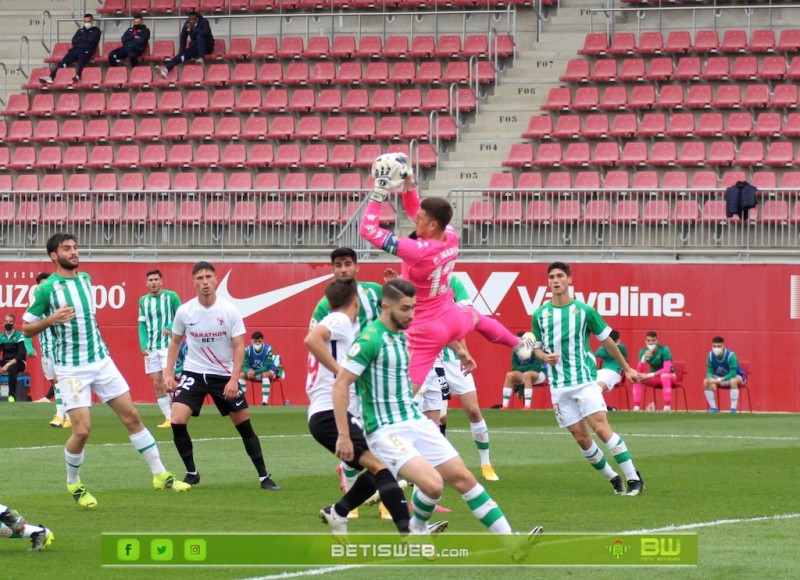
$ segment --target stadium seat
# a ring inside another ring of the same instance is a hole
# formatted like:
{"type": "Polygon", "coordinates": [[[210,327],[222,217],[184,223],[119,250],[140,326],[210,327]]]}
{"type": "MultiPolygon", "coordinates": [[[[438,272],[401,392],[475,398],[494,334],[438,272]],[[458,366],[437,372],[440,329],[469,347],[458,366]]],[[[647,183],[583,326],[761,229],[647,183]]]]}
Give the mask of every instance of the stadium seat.
{"type": "Polygon", "coordinates": [[[277,154],[275,158],[272,162],[272,166],[284,168],[296,167],[299,165],[301,158],[301,152],[299,144],[289,143],[284,143],[279,146],[277,154]]]}
{"type": "Polygon", "coordinates": [[[431,93],[435,95],[441,95],[441,89],[435,89],[429,90],[426,99],[426,104],[423,108],[422,99],[422,92],[416,88],[403,88],[400,92],[396,100],[396,104],[393,108],[398,112],[405,113],[420,112],[421,110],[427,112],[434,110],[445,111],[449,105],[449,95],[445,91],[446,99],[444,106],[440,105],[443,101],[437,98],[432,98],[431,93]]]}
{"type": "Polygon", "coordinates": [[[144,141],[159,140],[162,133],[161,119],[154,117],[148,117],[141,119],[136,135],[133,137],[138,141],[144,141]]]}
{"type": "Polygon", "coordinates": [[[617,32],[612,38],[611,45],[606,49],[607,54],[614,55],[633,55],[636,51],[636,38],[634,33],[630,32],[617,32]]]}
{"type": "Polygon", "coordinates": [[[787,68],[784,56],[775,56],[765,56],[757,73],[756,77],[761,80],[779,80],[784,78],[787,74],[787,68]]]}
{"type": "Polygon", "coordinates": [[[146,145],[142,157],[142,158],[139,164],[140,167],[148,167],[146,168],[160,167],[167,161],[167,150],[165,144],[155,143],[146,145]]]}
{"type": "Polygon", "coordinates": [[[197,147],[194,159],[191,165],[194,167],[208,168],[209,167],[216,167],[218,162],[220,161],[220,151],[219,146],[215,143],[203,143],[197,147]]]}
{"type": "Polygon", "coordinates": [[[562,111],[570,109],[571,104],[571,93],[569,88],[563,87],[555,87],[550,89],[545,103],[539,107],[543,110],[562,111]]]}
{"type": "Polygon", "coordinates": [[[573,59],[568,61],[565,73],[559,77],[559,81],[564,82],[580,83],[585,82],[589,79],[590,73],[590,62],[585,59],[573,59]]]}
{"type": "Polygon", "coordinates": [[[332,47],[329,55],[331,58],[341,60],[350,58],[356,51],[356,44],[355,37],[348,35],[336,35],[334,38],[332,47]]]}
{"type": "MultiPolygon", "coordinates": [[[[676,143],[671,141],[656,141],[653,145],[650,155],[647,161],[649,165],[658,166],[673,166],[676,162],[680,164],[682,161],[677,159],[676,143]]],[[[684,152],[688,143],[684,143],[681,149],[681,155],[683,158],[684,152]]]]}
{"type": "Polygon", "coordinates": [[[591,73],[588,78],[589,82],[601,83],[612,82],[616,81],[618,72],[616,60],[612,59],[596,60],[591,73]]]}
{"type": "Polygon", "coordinates": [[[688,56],[680,58],[672,76],[673,80],[682,80],[689,81],[698,80],[702,73],[701,59],[698,57],[691,57],[688,56]]]}
{"type": "Polygon", "coordinates": [[[356,85],[361,83],[362,77],[362,64],[358,61],[347,61],[340,63],[337,76],[334,80],[334,84],[356,85]]]}
{"type": "Polygon", "coordinates": [[[357,157],[352,167],[368,168],[371,167],[376,157],[383,153],[382,147],[377,144],[362,144],[359,148],[357,157]]]}
{"type": "Polygon", "coordinates": [[[782,133],[784,136],[792,138],[800,137],[800,113],[793,112],[787,115],[785,124],[781,130],[781,117],[780,113],[761,113],[758,118],[756,129],[752,134],[762,136],[774,136],[782,133]],[[765,126],[763,134],[761,131],[762,122],[762,117],[766,117],[762,124],[765,126]],[[777,126],[777,134],[775,131],[777,126]]]}
{"type": "Polygon", "coordinates": [[[84,168],[88,160],[88,152],[85,146],[79,145],[67,147],[61,165],[62,168],[69,170],[80,169],[84,168]]]}
{"type": "Polygon", "coordinates": [[[747,93],[749,95],[751,86],[757,86],[762,87],[759,97],[758,104],[749,105],[744,103],[748,101],[743,102],[743,106],[758,106],[765,107],[768,105],[773,108],[796,108],[798,105],[798,89],[796,85],[783,84],[775,86],[773,96],[769,100],[769,91],[764,95],[763,87],[767,85],[749,85],[747,93]]]}
{"type": "Polygon", "coordinates": [[[292,62],[287,65],[286,71],[283,77],[282,82],[289,85],[306,85],[309,81],[309,67],[307,62],[292,62]]]}
{"type": "Polygon", "coordinates": [[[736,156],[736,164],[742,166],[759,166],[764,164],[765,150],[764,143],[761,141],[747,141],[740,144],[738,152],[736,156]]]}
{"type": "Polygon", "coordinates": [[[29,140],[32,142],[37,143],[56,142],[58,135],[58,120],[50,118],[52,119],[43,119],[39,120],[37,125],[36,130],[29,140]]]}
{"type": "Polygon", "coordinates": [[[224,56],[227,59],[231,60],[248,59],[253,57],[253,48],[250,38],[232,38],[229,46],[224,56]]]}
{"type": "Polygon", "coordinates": [[[372,112],[389,112],[396,109],[396,94],[394,89],[376,89],[373,94],[372,100],[367,109],[372,112]]]}
{"type": "Polygon", "coordinates": [[[495,209],[495,205],[493,201],[487,200],[480,200],[471,202],[467,215],[462,222],[466,225],[488,225],[492,223],[494,219],[495,209]]]}
{"type": "Polygon", "coordinates": [[[32,167],[35,169],[51,170],[60,168],[62,160],[62,156],[61,147],[57,145],[51,145],[40,148],[38,153],[38,157],[32,167]]]}
{"type": "MultiPolygon", "coordinates": [[[[210,112],[219,113],[232,112],[236,105],[236,98],[234,90],[230,89],[216,89],[210,103],[206,106],[206,110],[210,112]]],[[[246,90],[242,93],[253,92],[252,90],[246,90]]],[[[260,95],[257,102],[260,104],[260,95]]],[[[249,110],[259,110],[257,109],[251,109],[249,110]]]]}
{"type": "Polygon", "coordinates": [[[245,145],[240,143],[230,143],[225,148],[221,158],[217,165],[219,167],[227,168],[238,167],[244,167],[247,159],[247,149],[245,145]]]}
{"type": "Polygon", "coordinates": [[[193,163],[194,157],[194,149],[191,143],[179,143],[172,146],[169,151],[167,159],[162,165],[165,167],[188,167],[193,163]]]}
{"type": "Polygon", "coordinates": [[[642,119],[638,132],[638,136],[652,138],[664,136],[666,132],[666,116],[662,113],[645,113],[642,119]]]}
{"type": "Polygon", "coordinates": [[[730,170],[723,173],[720,179],[720,187],[724,189],[734,184],[739,181],[747,181],[748,175],[744,171],[730,170]]]}
{"type": "Polygon", "coordinates": [[[640,109],[648,109],[653,108],[656,99],[655,88],[651,85],[640,85],[634,87],[631,93],[631,98],[627,104],[627,108],[635,110],[640,109]]]}
{"type": "MultiPolygon", "coordinates": [[[[235,203],[234,210],[231,218],[230,223],[236,225],[253,225],[256,221],[258,217],[258,207],[256,201],[247,199],[245,200],[237,199],[235,203]]],[[[265,202],[269,204],[274,202],[265,202]]]]}
{"type": "Polygon", "coordinates": [[[546,195],[559,196],[567,196],[571,195],[572,185],[572,178],[570,173],[564,172],[550,172],[547,177],[545,184],[545,189],[550,191],[545,192],[546,195]]]}
{"type": "MultiPolygon", "coordinates": [[[[753,128],[753,119],[751,113],[745,113],[735,112],[729,114],[726,121],[726,125],[722,132],[723,135],[737,137],[749,136],[753,128]]],[[[778,127],[778,132],[780,132],[780,123],[778,127]]]]}
{"type": "Polygon", "coordinates": [[[625,193],[621,190],[626,190],[630,188],[630,183],[629,174],[627,171],[615,170],[611,170],[606,172],[603,182],[603,188],[605,191],[616,192],[625,195],[625,193]]]}
{"type": "Polygon", "coordinates": [[[758,194],[763,195],[773,195],[776,193],[777,183],[777,177],[775,172],[770,171],[757,171],[752,174],[750,181],[752,185],[758,189],[758,194]]]}
{"type": "Polygon", "coordinates": [[[707,200],[703,205],[702,212],[701,223],[710,224],[727,223],[728,219],[725,213],[725,200],[707,200]]]}
{"type": "Polygon", "coordinates": [[[327,145],[317,143],[308,145],[303,153],[302,158],[298,164],[300,167],[309,168],[313,168],[318,167],[322,168],[326,167],[328,159],[328,152],[327,145]]]}
{"type": "Polygon", "coordinates": [[[30,97],[26,94],[14,94],[9,95],[5,111],[2,112],[2,115],[9,116],[24,116],[27,114],[30,107],[30,97]]]}
{"type": "Polygon", "coordinates": [[[704,69],[700,76],[701,79],[711,81],[727,80],[730,74],[729,60],[727,56],[720,56],[718,57],[711,57],[706,60],[704,69]]]}
{"type": "Polygon", "coordinates": [[[589,56],[598,56],[605,55],[609,47],[606,33],[588,33],[585,38],[583,48],[578,50],[578,54],[589,56]]]}
{"type": "Polygon", "coordinates": [[[785,29],[780,32],[778,41],[775,46],[775,50],[783,52],[795,52],[800,51],[800,29],[785,29]]]}
{"type": "MultiPolygon", "coordinates": [[[[571,139],[576,138],[580,135],[581,129],[581,119],[580,115],[575,115],[566,114],[558,116],[555,129],[552,132],[552,137],[558,139],[571,139]]],[[[523,134],[524,137],[529,137],[529,134],[523,134]]],[[[549,115],[543,117],[550,119],[549,115]]]]}
{"type": "Polygon", "coordinates": [[[668,57],[659,57],[651,60],[644,75],[644,79],[648,81],[661,82],[671,80],[674,73],[674,68],[672,59],[668,57]]]}
{"type": "MultiPolygon", "coordinates": [[[[575,96],[571,106],[572,110],[579,111],[597,110],[600,104],[599,99],[599,92],[597,87],[578,87],[575,92],[575,96]]],[[[614,109],[618,100],[608,103],[608,109],[614,109]]],[[[608,87],[619,89],[625,87],[608,87]]],[[[609,96],[613,96],[612,92],[609,96]]]]}
{"type": "Polygon", "coordinates": [[[330,61],[322,61],[314,64],[314,67],[312,72],[308,79],[308,83],[312,85],[328,85],[333,83],[336,76],[336,67],[334,62],[330,61]]]}
{"type": "Polygon", "coordinates": [[[496,224],[503,225],[509,225],[520,224],[522,221],[523,209],[522,201],[518,199],[507,199],[505,200],[501,200],[494,220],[496,224]]]}
{"type": "Polygon", "coordinates": [[[628,58],[623,61],[618,74],[616,78],[618,81],[627,83],[638,82],[644,80],[646,75],[645,68],[645,63],[643,59],[637,58],[628,58]]]}
{"type": "Polygon", "coordinates": [[[581,202],[573,199],[560,199],[557,205],[552,221],[558,224],[565,224],[574,223],[582,219],[581,202]]]}
{"type": "Polygon", "coordinates": [[[111,165],[114,168],[130,168],[135,167],[139,164],[140,156],[139,146],[126,144],[119,147],[116,150],[115,158],[111,165]]]}
{"type": "Polygon", "coordinates": [[[408,55],[409,57],[417,59],[425,59],[431,56],[435,49],[435,39],[433,36],[425,35],[417,35],[413,37],[410,51],[408,55]]]}
{"type": "Polygon", "coordinates": [[[620,159],[619,164],[623,166],[641,166],[647,164],[648,150],[647,144],[642,142],[626,142],[623,147],[622,155],[620,159]]]}
{"type": "MultiPolygon", "coordinates": [[[[706,161],[706,146],[704,141],[688,141],[681,144],[680,153],[675,162],[681,166],[702,166],[706,161]]],[[[714,142],[712,146],[719,142],[714,142]]]]}
{"type": "MultiPolygon", "coordinates": [[[[389,67],[388,62],[382,61],[373,61],[368,63],[363,75],[362,82],[367,85],[385,85],[389,80],[389,67]]],[[[405,63],[397,63],[400,64],[407,64],[405,63]]]]}
{"type": "MultiPolygon", "coordinates": [[[[779,107],[784,106],[778,103],[770,103],[770,90],[768,85],[764,84],[748,84],[745,90],[744,97],[736,103],[731,100],[733,108],[740,106],[750,108],[763,108],[769,106],[775,106],[779,107]]],[[[793,86],[794,102],[797,103],[797,87],[793,86]]],[[[779,99],[777,87],[776,88],[776,99],[779,99]]]]}
{"type": "MultiPolygon", "coordinates": [[[[228,63],[213,63],[209,68],[204,79],[201,78],[200,85],[208,87],[220,87],[228,84],[230,80],[230,69],[228,63]]],[[[192,86],[197,86],[196,80],[192,86]]]]}
{"type": "Polygon", "coordinates": [[[400,139],[403,127],[402,118],[398,116],[385,116],[380,118],[379,124],[374,136],[375,139],[384,140],[395,140],[400,139]]]}
{"type": "Polygon", "coordinates": [[[611,217],[611,210],[610,201],[606,199],[592,199],[587,201],[582,220],[584,223],[599,224],[604,224],[609,222],[611,217]]]}
{"type": "Polygon", "coordinates": [[[324,36],[314,36],[308,38],[308,42],[306,47],[302,54],[303,58],[314,60],[327,58],[330,52],[330,41],[328,37],[324,36]]]}
{"type": "MultiPolygon", "coordinates": [[[[735,58],[732,70],[729,75],[730,78],[734,80],[755,80],[759,76],[758,65],[758,58],[751,56],[743,56],[735,58]]],[[[780,78],[772,76],[771,78],[780,78]]],[[[784,65],[784,72],[785,70],[785,63],[784,65]]]]}
{"type": "Polygon", "coordinates": [[[13,123],[9,132],[4,141],[11,143],[21,143],[31,141],[33,137],[33,122],[28,119],[16,119],[13,123]]]}
{"type": "Polygon", "coordinates": [[[659,185],[658,173],[655,171],[646,170],[644,171],[637,171],[633,178],[632,189],[643,192],[647,194],[654,194],[656,189],[658,189],[659,185]]]}
{"type": "Polygon", "coordinates": [[[702,137],[713,137],[720,136],[723,131],[723,117],[721,113],[712,112],[701,114],[697,126],[695,130],[695,134],[702,137]]]}
{"type": "MultiPolygon", "coordinates": [[[[543,143],[538,146],[535,157],[529,164],[533,166],[546,167],[555,167],[561,165],[562,155],[561,143],[543,143]]],[[[514,152],[514,147],[512,144],[512,155],[514,152]]]]}
{"type": "Polygon", "coordinates": [[[761,210],[761,215],[759,219],[762,223],[773,224],[784,224],[788,223],[789,217],[789,205],[787,200],[768,200],[763,203],[761,210]]]}
{"type": "Polygon", "coordinates": [[[695,34],[695,39],[691,49],[692,52],[702,54],[716,53],[719,49],[719,35],[717,30],[698,30],[695,34]]]}
{"type": "Polygon", "coordinates": [[[667,195],[684,195],[684,190],[688,189],[688,177],[686,171],[666,171],[663,176],[661,188],[666,190],[667,195]]]}
{"type": "Polygon", "coordinates": [[[764,165],[772,167],[787,167],[796,163],[794,156],[794,144],[789,141],[773,141],[770,145],[766,159],[764,161],[764,165]]]}
{"type": "Polygon", "coordinates": [[[608,116],[604,114],[591,114],[586,117],[583,128],[579,130],[579,136],[585,139],[602,139],[608,136],[609,132],[609,125],[608,116]]]}
{"type": "Polygon", "coordinates": [[[766,53],[773,52],[776,46],[775,37],[775,32],[771,29],[766,29],[764,30],[753,30],[751,33],[750,41],[747,46],[747,51],[753,53],[766,53]]]}
{"type": "MultiPolygon", "coordinates": [[[[561,165],[568,167],[586,167],[589,163],[591,154],[590,145],[585,142],[580,142],[576,143],[569,143],[566,148],[563,158],[561,161],[561,165]]],[[[541,150],[542,146],[540,146],[540,152],[541,150]]]]}
{"type": "MultiPolygon", "coordinates": [[[[441,82],[449,82],[457,83],[461,81],[467,73],[462,66],[460,71],[458,71],[461,75],[457,78],[452,78],[452,76],[445,81],[443,77],[442,66],[439,61],[424,61],[420,64],[418,72],[412,81],[406,81],[424,85],[435,85],[441,82]]],[[[397,79],[401,69],[410,74],[411,70],[410,63],[404,63],[404,68],[396,65],[393,69],[393,74],[389,81],[397,84],[397,79]]],[[[402,78],[408,79],[408,74],[404,74],[402,78]]],[[[450,72],[455,73],[455,69],[450,72]]]]}
{"type": "Polygon", "coordinates": [[[528,204],[523,222],[524,223],[535,225],[545,225],[551,223],[553,220],[553,215],[552,202],[549,200],[533,200],[528,204]]]}
{"type": "Polygon", "coordinates": [[[215,130],[214,124],[214,117],[210,116],[196,116],[192,119],[190,131],[183,136],[186,138],[199,140],[212,138],[215,130]]]}
{"type": "Polygon", "coordinates": [[[791,60],[789,66],[785,75],[784,76],[785,80],[796,80],[800,79],[800,56],[794,56],[791,60]]]}
{"type": "Polygon", "coordinates": [[[613,122],[607,136],[619,139],[624,139],[629,138],[637,134],[637,118],[636,114],[630,113],[619,113],[615,115],[613,122]]]}
{"type": "MultiPolygon", "coordinates": [[[[691,109],[696,109],[709,108],[712,103],[712,87],[707,84],[691,84],[688,90],[686,99],[684,106],[691,109]]],[[[721,85],[717,91],[724,98],[732,90],[740,88],[735,85],[721,85]]],[[[739,99],[736,100],[738,104],[739,99]]]]}
{"type": "Polygon", "coordinates": [[[660,199],[652,199],[646,201],[643,208],[641,221],[645,224],[663,225],[670,221],[670,210],[669,201],[660,199]]]}
{"type": "MultiPolygon", "coordinates": [[[[90,93],[85,96],[83,104],[77,112],[82,115],[97,115],[106,114],[106,98],[105,93],[90,93]]],[[[62,104],[59,99],[59,109],[61,109],[62,104]]],[[[73,110],[70,114],[74,114],[73,110]]]]}
{"type": "Polygon", "coordinates": [[[208,172],[203,174],[200,182],[199,191],[211,192],[220,195],[225,191],[225,176],[223,173],[213,172],[208,172]]]}
{"type": "Polygon", "coordinates": [[[380,55],[383,59],[394,59],[405,58],[409,51],[408,37],[404,35],[390,35],[387,38],[380,55]]]}
{"type": "Polygon", "coordinates": [[[657,31],[648,31],[640,33],[638,44],[634,50],[635,54],[646,55],[661,54],[664,45],[662,33],[657,31]]]}
{"type": "Polygon", "coordinates": [[[7,163],[7,168],[11,169],[20,170],[32,169],[36,161],[36,149],[32,146],[19,146],[15,148],[11,157],[11,161],[7,163]]]}
{"type": "Polygon", "coordinates": [[[699,221],[700,211],[697,200],[693,199],[680,199],[675,202],[675,204],[671,220],[674,223],[693,224],[699,221]]]}

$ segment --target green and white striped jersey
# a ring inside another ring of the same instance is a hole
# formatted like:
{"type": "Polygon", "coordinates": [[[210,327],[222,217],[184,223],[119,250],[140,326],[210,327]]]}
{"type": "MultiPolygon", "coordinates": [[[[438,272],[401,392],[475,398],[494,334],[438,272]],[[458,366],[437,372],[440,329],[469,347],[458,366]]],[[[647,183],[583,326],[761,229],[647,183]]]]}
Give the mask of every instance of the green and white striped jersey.
{"type": "Polygon", "coordinates": [[[139,312],[138,321],[145,325],[145,336],[140,335],[140,346],[142,350],[160,350],[168,348],[171,336],[163,333],[164,329],[170,329],[177,310],[181,304],[181,300],[175,292],[168,290],[162,290],[157,296],[149,293],[139,298],[139,312]]]}
{"type": "MultiPolygon", "coordinates": [[[[382,285],[374,282],[361,282],[357,282],[359,301],[359,311],[357,319],[359,333],[361,331],[380,316],[381,312],[382,285]]],[[[312,315],[309,327],[309,330],[313,329],[317,324],[320,321],[331,312],[327,297],[323,297],[318,303],[312,315]]]]}
{"type": "Polygon", "coordinates": [[[354,342],[343,364],[344,368],[357,375],[356,390],[361,399],[363,427],[367,435],[383,426],[420,418],[422,415],[413,399],[410,382],[408,377],[409,359],[406,336],[402,331],[396,333],[389,330],[380,320],[376,320],[364,329],[354,342]]]}
{"type": "Polygon", "coordinates": [[[32,323],[47,317],[63,306],[69,306],[75,309],[75,318],[64,324],[55,324],[49,327],[53,340],[53,358],[57,366],[77,367],[102,360],[109,356],[108,349],[100,334],[95,317],[96,309],[89,274],[78,272],[74,278],[66,278],[53,274],[40,284],[34,296],[34,302],[28,308],[23,317],[25,322],[32,323]]]}
{"type": "MultiPolygon", "coordinates": [[[[454,301],[457,303],[472,304],[468,293],[462,282],[455,276],[451,274],[449,280],[449,285],[454,295],[454,301]]],[[[445,347],[441,354],[442,361],[459,361],[458,357],[452,348],[445,347]]]]}
{"type": "Polygon", "coordinates": [[[548,303],[538,308],[534,313],[532,319],[533,332],[538,340],[537,346],[541,346],[547,353],[556,353],[560,355],[557,364],[549,366],[547,373],[551,389],[577,386],[595,381],[597,373],[595,356],[590,346],[590,333],[594,334],[602,342],[612,331],[596,310],[582,302],[574,300],[565,306],[558,307],[548,303]]]}
{"type": "Polygon", "coordinates": [[[49,328],[38,334],[40,346],[40,356],[43,358],[54,358],[54,339],[52,332],[49,328]]]}

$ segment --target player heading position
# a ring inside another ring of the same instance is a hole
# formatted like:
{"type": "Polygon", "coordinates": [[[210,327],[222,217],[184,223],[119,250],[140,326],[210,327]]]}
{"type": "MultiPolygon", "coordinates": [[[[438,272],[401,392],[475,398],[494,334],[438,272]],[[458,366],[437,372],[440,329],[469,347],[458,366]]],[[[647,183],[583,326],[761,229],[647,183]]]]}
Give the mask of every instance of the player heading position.
{"type": "MultiPolygon", "coordinates": [[[[354,382],[361,401],[363,423],[369,448],[392,472],[415,484],[412,500],[413,513],[409,529],[414,533],[426,533],[429,520],[442,496],[444,480],[456,489],[482,524],[495,533],[511,533],[511,528],[502,511],[467,468],[456,450],[432,422],[422,415],[413,399],[408,376],[409,355],[406,336],[403,331],[410,326],[415,314],[415,286],[406,280],[394,279],[384,284],[382,292],[382,315],[357,337],[336,377],[333,389],[334,414],[338,433],[335,454],[345,461],[353,461],[355,454],[347,411],[350,401],[350,385],[354,382]]],[[[532,532],[538,533],[542,530],[537,526],[532,532]]]]}
{"type": "MultiPolygon", "coordinates": [[[[325,295],[332,312],[324,317],[307,335],[304,342],[309,351],[308,372],[306,389],[310,402],[308,413],[309,430],[316,441],[334,454],[338,435],[334,418],[332,392],[336,375],[341,371],[341,365],[357,333],[358,325],[356,321],[359,309],[359,301],[356,282],[353,278],[336,278],[326,286],[325,295]]],[[[356,471],[364,468],[368,470],[358,477],[341,500],[334,505],[324,508],[320,513],[321,517],[337,535],[346,532],[348,514],[372,496],[377,488],[382,500],[391,514],[397,528],[402,533],[409,533],[409,511],[403,492],[391,472],[368,449],[366,440],[356,418],[361,417],[357,399],[352,396],[348,414],[349,433],[354,445],[354,455],[348,466],[356,471]]],[[[445,522],[438,525],[439,531],[446,526],[445,522]]]]}
{"type": "Polygon", "coordinates": [[[191,486],[176,479],[162,464],[155,439],[144,425],[132,402],[128,385],[110,357],[108,349],[100,334],[95,315],[96,309],[89,274],[78,272],[79,256],[77,239],[70,233],[56,233],[47,241],[46,250],[55,267],[55,272],[40,285],[35,294],[35,299],[24,315],[23,333],[29,337],[51,330],[54,338],[54,350],[55,370],[63,403],[72,423],[72,432],[64,447],[67,470],[67,489],[82,508],[94,508],[97,504],[95,497],[87,491],[80,478],[80,470],[84,460],[84,451],[91,429],[90,407],[92,392],[115,412],[127,430],[131,442],[147,463],[153,475],[153,487],[157,490],[170,488],[177,492],[189,490],[191,486]]]}
{"type": "Polygon", "coordinates": [[[14,539],[29,538],[32,544],[31,551],[40,551],[50,546],[54,539],[54,535],[51,530],[41,525],[34,525],[30,524],[15,510],[7,506],[0,503],[0,537],[4,537],[14,539]]]}
{"type": "Polygon", "coordinates": [[[275,490],[281,489],[271,478],[266,470],[260,442],[251,425],[249,408],[243,392],[237,383],[243,366],[245,327],[241,315],[234,305],[216,295],[217,281],[214,265],[201,260],[192,268],[192,280],[197,296],[178,308],[172,326],[172,338],[169,346],[165,385],[168,391],[175,391],[172,409],[172,426],[174,442],[187,470],[184,482],[198,484],[201,479],[194,462],[193,445],[187,427],[190,417],[199,415],[206,395],[210,395],[222,416],[230,416],[258,473],[262,489],[275,490]],[[187,347],[182,375],[176,391],[175,365],[185,335],[187,347]]]}
{"type": "Polygon", "coordinates": [[[182,303],[177,293],[163,288],[163,277],[160,270],[154,269],[146,272],[146,282],[149,293],[139,298],[139,314],[138,318],[139,340],[141,351],[144,356],[145,370],[151,379],[156,393],[158,405],[166,420],[157,426],[160,428],[171,428],[171,401],[164,385],[164,370],[167,366],[167,354],[171,333],[171,328],[175,313],[182,303]]]}
{"type": "Polygon", "coordinates": [[[644,485],[624,441],[610,426],[602,390],[598,384],[595,356],[590,347],[590,333],[595,335],[632,383],[638,379],[638,372],[631,368],[610,336],[612,330],[594,308],[572,298],[569,291],[572,280],[570,266],[562,262],[553,262],[547,266],[549,288],[552,293],[552,300],[538,308],[533,315],[533,332],[538,338],[535,353],[538,358],[549,365],[548,377],[552,402],[558,424],[570,431],[590,464],[608,478],[616,494],[635,496],[643,491],[644,485]],[[594,442],[587,426],[587,422],[604,443],[622,470],[627,480],[627,494],[624,489],[622,479],[607,462],[602,451],[594,442]]]}
{"type": "MultiPolygon", "coordinates": [[[[534,338],[529,332],[520,339],[494,319],[482,315],[471,305],[456,303],[448,283],[459,252],[459,238],[450,223],[453,213],[451,204],[443,198],[430,198],[420,201],[407,157],[401,154],[385,154],[376,159],[372,167],[375,185],[363,215],[359,232],[362,237],[376,247],[402,259],[402,277],[412,283],[416,289],[417,301],[416,314],[407,332],[411,357],[410,366],[410,378],[415,392],[424,382],[437,357],[445,346],[463,340],[471,331],[476,330],[489,340],[513,347],[522,359],[530,358],[533,350],[534,338]],[[405,211],[415,221],[416,229],[411,237],[403,238],[379,226],[380,205],[393,190],[401,192],[405,211]]],[[[468,370],[474,367],[474,363],[462,343],[456,344],[458,357],[468,370]]]]}

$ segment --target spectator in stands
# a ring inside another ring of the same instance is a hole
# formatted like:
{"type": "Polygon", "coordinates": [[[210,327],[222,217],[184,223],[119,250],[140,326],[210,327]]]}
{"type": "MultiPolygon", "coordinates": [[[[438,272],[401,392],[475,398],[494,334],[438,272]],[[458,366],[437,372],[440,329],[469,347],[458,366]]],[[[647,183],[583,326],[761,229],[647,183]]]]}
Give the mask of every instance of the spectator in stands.
{"type": "Polygon", "coordinates": [[[56,73],[59,68],[65,68],[73,63],[77,61],[76,73],[72,79],[75,83],[80,80],[83,69],[95,53],[101,37],[101,30],[94,23],[93,15],[88,13],[84,15],[84,22],[83,27],[76,31],[72,39],[72,46],[57,65],[51,69],[50,75],[39,77],[39,81],[44,84],[53,84],[56,73]]]}
{"type": "Polygon", "coordinates": [[[147,26],[143,23],[143,18],[141,14],[134,14],[133,19],[132,26],[126,30],[122,37],[122,46],[112,51],[109,55],[108,59],[111,66],[118,66],[126,58],[128,58],[132,67],[138,66],[138,60],[146,50],[150,37],[150,31],[147,26]]]}
{"type": "Polygon", "coordinates": [[[656,331],[649,331],[646,336],[646,346],[640,350],[637,370],[643,378],[633,385],[634,411],[640,410],[643,391],[645,386],[661,386],[663,390],[663,410],[668,413],[671,409],[672,384],[676,382],[676,376],[673,372],[672,357],[669,347],[659,344],[656,331]],[[646,365],[650,365],[650,373],[643,373],[646,365]]]}
{"type": "MultiPolygon", "coordinates": [[[[542,369],[541,361],[535,357],[524,360],[520,360],[516,353],[512,351],[511,368],[513,369],[506,374],[503,387],[503,396],[502,409],[508,409],[513,392],[516,391],[520,398],[524,398],[524,409],[531,409],[532,399],[533,387],[544,383],[546,379],[546,375],[542,369]]],[[[523,333],[521,332],[516,335],[522,337],[523,333]]]]}
{"type": "Polygon", "coordinates": [[[707,357],[707,376],[704,380],[705,395],[709,406],[709,412],[718,413],[715,394],[718,387],[729,387],[731,403],[730,413],[736,413],[740,386],[746,383],[746,376],[744,371],[740,366],[735,352],[726,348],[722,337],[717,336],[712,339],[712,348],[707,357]]]}
{"type": "Polygon", "coordinates": [[[25,338],[21,332],[15,329],[15,315],[10,313],[5,315],[4,324],[4,332],[0,334],[0,350],[2,354],[2,361],[0,361],[0,374],[8,374],[9,401],[29,401],[30,399],[24,389],[18,386],[18,375],[25,371],[27,354],[25,338]]]}
{"type": "MultiPolygon", "coordinates": [[[[602,361],[602,368],[598,369],[597,374],[597,381],[604,392],[610,392],[618,384],[622,381],[621,368],[617,362],[606,350],[604,346],[600,346],[594,353],[596,357],[602,361]]],[[[618,331],[614,330],[609,335],[616,345],[626,360],[628,356],[627,349],[620,341],[620,335],[618,331]]]]}
{"type": "Polygon", "coordinates": [[[179,42],[179,53],[167,62],[166,66],[156,66],[156,71],[162,78],[166,78],[171,70],[179,64],[191,59],[199,59],[202,63],[204,56],[213,52],[214,40],[208,21],[200,14],[193,10],[188,13],[188,18],[181,31],[179,42]]]}

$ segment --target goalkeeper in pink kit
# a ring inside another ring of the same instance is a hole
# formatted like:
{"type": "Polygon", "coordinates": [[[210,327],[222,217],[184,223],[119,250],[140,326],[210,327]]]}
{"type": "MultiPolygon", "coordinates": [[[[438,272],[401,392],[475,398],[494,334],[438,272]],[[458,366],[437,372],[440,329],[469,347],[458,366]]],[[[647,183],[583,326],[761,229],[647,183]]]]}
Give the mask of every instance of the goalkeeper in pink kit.
{"type": "Polygon", "coordinates": [[[535,339],[531,332],[520,338],[493,319],[480,314],[473,306],[455,303],[448,281],[459,253],[459,239],[454,229],[449,225],[453,212],[450,202],[441,198],[430,198],[420,201],[407,157],[401,154],[385,154],[377,158],[372,167],[375,185],[363,215],[359,234],[374,246],[402,258],[402,276],[417,288],[416,314],[407,332],[410,355],[409,375],[414,389],[423,383],[437,356],[446,345],[454,346],[466,370],[472,370],[474,363],[461,342],[471,331],[476,330],[489,340],[510,346],[524,360],[532,355],[535,339]],[[400,190],[405,211],[415,221],[416,231],[409,237],[403,238],[379,226],[380,205],[388,195],[396,190],[400,190]]]}

